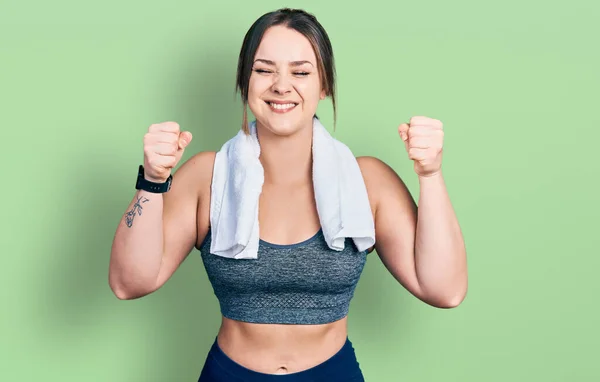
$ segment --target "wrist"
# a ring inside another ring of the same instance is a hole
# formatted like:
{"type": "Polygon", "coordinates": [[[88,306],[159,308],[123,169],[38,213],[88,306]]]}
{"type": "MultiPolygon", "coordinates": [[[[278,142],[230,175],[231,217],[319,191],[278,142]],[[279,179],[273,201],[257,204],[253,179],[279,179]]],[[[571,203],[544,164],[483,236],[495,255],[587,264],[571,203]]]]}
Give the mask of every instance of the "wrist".
{"type": "Polygon", "coordinates": [[[157,193],[162,193],[167,192],[171,189],[172,176],[170,175],[165,179],[154,177],[145,173],[143,165],[139,165],[138,174],[136,182],[135,188],[139,190],[140,189],[150,192],[157,193]]]}
{"type": "Polygon", "coordinates": [[[144,174],[144,179],[150,182],[157,183],[164,183],[167,181],[168,177],[166,178],[156,178],[151,176],[147,174],[144,174]]]}
{"type": "Polygon", "coordinates": [[[442,171],[440,170],[436,172],[431,174],[425,175],[418,175],[419,182],[421,183],[425,183],[436,182],[444,179],[443,178],[442,171]]]}

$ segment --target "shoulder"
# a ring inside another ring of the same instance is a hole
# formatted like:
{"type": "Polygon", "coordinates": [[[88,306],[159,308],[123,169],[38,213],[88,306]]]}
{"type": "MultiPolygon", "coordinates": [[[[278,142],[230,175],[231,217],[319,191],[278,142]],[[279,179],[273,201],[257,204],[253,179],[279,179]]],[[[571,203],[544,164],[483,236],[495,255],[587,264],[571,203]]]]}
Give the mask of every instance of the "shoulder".
{"type": "Polygon", "coordinates": [[[380,159],[372,156],[361,156],[356,158],[357,162],[367,185],[367,188],[379,187],[388,183],[401,181],[399,176],[390,166],[380,159]]]}
{"type": "Polygon", "coordinates": [[[380,174],[381,172],[385,172],[390,170],[393,171],[386,163],[379,159],[375,157],[371,156],[360,156],[355,158],[358,163],[361,170],[365,176],[369,176],[373,174],[380,174]]]}
{"type": "Polygon", "coordinates": [[[173,175],[173,187],[175,187],[176,183],[181,187],[182,186],[189,190],[196,190],[199,194],[203,194],[208,189],[210,189],[216,152],[212,151],[204,151],[195,154],[184,162],[176,171],[173,175]]]}
{"type": "Polygon", "coordinates": [[[394,169],[382,160],[372,156],[361,156],[356,158],[360,169],[363,176],[371,204],[376,208],[383,203],[389,198],[396,198],[400,195],[410,199],[408,191],[404,182],[394,169]]]}
{"type": "Polygon", "coordinates": [[[206,172],[208,169],[212,174],[212,167],[213,167],[216,155],[216,152],[212,151],[203,151],[197,153],[188,159],[181,167],[185,166],[197,170],[204,170],[201,172],[206,172]]]}

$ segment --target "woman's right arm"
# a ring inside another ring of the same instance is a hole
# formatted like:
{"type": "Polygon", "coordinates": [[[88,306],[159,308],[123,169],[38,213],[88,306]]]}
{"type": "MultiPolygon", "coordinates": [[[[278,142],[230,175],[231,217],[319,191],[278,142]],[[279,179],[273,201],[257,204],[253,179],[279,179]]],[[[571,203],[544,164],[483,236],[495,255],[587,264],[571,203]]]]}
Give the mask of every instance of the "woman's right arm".
{"type": "MultiPolygon", "coordinates": [[[[202,186],[212,175],[210,164],[211,153],[200,153],[189,159],[173,174],[172,187],[167,193],[159,194],[138,190],[131,201],[116,230],[111,250],[109,270],[109,284],[114,294],[120,299],[132,299],[142,297],[160,288],[171,276],[193,248],[197,240],[198,225],[197,220],[199,202],[202,186]]],[[[151,126],[144,139],[144,156],[145,178],[155,182],[164,182],[180,159],[184,149],[191,139],[191,133],[179,133],[179,126],[175,123],[165,123],[151,126]]]]}

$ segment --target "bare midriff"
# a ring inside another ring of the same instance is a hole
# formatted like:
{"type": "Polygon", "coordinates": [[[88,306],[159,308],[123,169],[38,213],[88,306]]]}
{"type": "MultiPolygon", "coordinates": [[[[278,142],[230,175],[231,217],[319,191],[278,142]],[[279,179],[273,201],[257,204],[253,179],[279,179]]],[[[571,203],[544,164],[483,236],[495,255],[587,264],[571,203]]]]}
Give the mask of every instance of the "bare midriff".
{"type": "Polygon", "coordinates": [[[253,371],[269,374],[285,374],[294,373],[306,370],[323,363],[337,353],[343,347],[347,337],[347,317],[331,323],[314,325],[278,324],[260,324],[236,321],[223,317],[217,340],[219,346],[224,353],[235,362],[253,371]]]}

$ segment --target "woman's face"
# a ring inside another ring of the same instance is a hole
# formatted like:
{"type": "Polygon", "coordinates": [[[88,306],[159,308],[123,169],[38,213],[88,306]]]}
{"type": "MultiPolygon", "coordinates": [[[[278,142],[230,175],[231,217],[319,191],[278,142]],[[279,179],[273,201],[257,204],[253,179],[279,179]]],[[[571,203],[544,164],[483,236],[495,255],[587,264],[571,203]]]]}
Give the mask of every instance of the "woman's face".
{"type": "Polygon", "coordinates": [[[320,100],[325,98],[325,93],[322,88],[317,65],[316,56],[308,39],[295,30],[282,26],[275,26],[268,29],[264,34],[255,56],[249,83],[248,104],[252,112],[261,126],[278,135],[289,135],[306,126],[312,126],[312,120],[320,100]]]}

